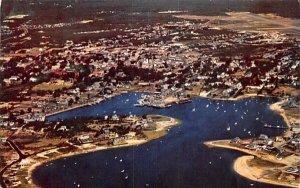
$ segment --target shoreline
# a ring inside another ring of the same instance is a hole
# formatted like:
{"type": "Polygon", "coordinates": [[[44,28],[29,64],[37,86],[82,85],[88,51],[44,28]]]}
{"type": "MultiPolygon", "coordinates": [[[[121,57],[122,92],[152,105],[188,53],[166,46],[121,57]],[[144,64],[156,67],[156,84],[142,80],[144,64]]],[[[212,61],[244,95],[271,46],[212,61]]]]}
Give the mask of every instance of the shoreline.
{"type": "Polygon", "coordinates": [[[66,112],[82,108],[99,104],[115,97],[119,96],[123,94],[130,93],[156,93],[153,91],[138,91],[126,90],[122,90],[113,94],[109,97],[107,98],[103,98],[99,101],[90,102],[78,105],[76,105],[72,107],[60,110],[55,112],[47,113],[45,114],[45,118],[48,118],[55,115],[66,112]]]}
{"type": "Polygon", "coordinates": [[[292,187],[297,188],[300,186],[292,184],[291,184],[275,181],[265,179],[258,177],[254,174],[252,173],[253,169],[253,167],[249,167],[249,166],[247,163],[248,161],[253,159],[254,157],[255,156],[251,156],[245,155],[247,156],[242,156],[237,158],[234,163],[233,166],[234,171],[238,174],[243,177],[251,180],[257,182],[265,183],[274,185],[278,185],[286,187],[292,187]],[[244,168],[241,168],[242,167],[244,168]]]}
{"type": "MultiPolygon", "coordinates": [[[[298,188],[300,187],[300,183],[297,185],[289,183],[285,183],[273,180],[270,180],[261,178],[257,178],[252,172],[254,168],[246,164],[246,161],[248,161],[258,155],[255,151],[240,148],[228,145],[229,140],[216,140],[212,141],[207,141],[202,144],[204,144],[208,147],[211,148],[215,147],[218,148],[228,149],[238,151],[249,155],[244,155],[235,159],[233,165],[233,169],[238,175],[256,182],[264,183],[288,187],[293,187],[298,188]],[[228,142],[225,144],[221,144],[218,142],[228,142]]],[[[268,108],[282,117],[288,128],[287,131],[283,133],[283,136],[286,136],[291,135],[292,132],[290,131],[291,125],[284,109],[280,106],[284,101],[284,100],[277,97],[280,100],[268,106],[270,107],[268,108]]],[[[264,160],[278,164],[283,164],[277,161],[276,161],[275,157],[270,158],[271,156],[267,156],[270,157],[264,159],[261,155],[259,159],[264,160]]],[[[244,100],[244,97],[240,98],[244,100]]]]}
{"type": "Polygon", "coordinates": [[[281,182],[279,181],[262,178],[262,175],[258,176],[253,172],[258,172],[261,174],[266,169],[260,169],[259,166],[257,167],[250,166],[246,163],[256,157],[263,161],[267,161],[274,164],[279,165],[284,165],[285,167],[285,164],[278,162],[274,156],[267,155],[258,157],[260,155],[258,152],[228,145],[229,140],[218,140],[216,141],[208,141],[203,143],[209,148],[219,148],[232,150],[240,152],[244,154],[245,154],[235,159],[233,163],[232,167],[235,173],[245,178],[256,182],[269,184],[282,186],[287,187],[299,188],[300,183],[299,185],[289,183],[287,182],[281,182]],[[222,145],[222,142],[226,142],[224,143],[222,145]]]}
{"type": "MultiPolygon", "coordinates": [[[[119,92],[114,94],[110,97],[108,98],[104,98],[100,101],[96,102],[90,102],[78,105],[68,108],[64,109],[54,112],[45,114],[45,118],[48,118],[55,115],[66,112],[82,108],[90,106],[99,104],[105,101],[113,98],[120,95],[132,92],[133,93],[156,93],[153,91],[136,91],[128,90],[124,90],[123,91],[119,91],[119,92]]],[[[211,100],[231,101],[237,101],[245,99],[258,97],[273,98],[277,98],[278,100],[278,97],[274,96],[261,95],[253,94],[244,94],[234,98],[232,97],[227,98],[217,97],[210,97],[202,95],[197,95],[193,94],[192,96],[191,94],[191,98],[203,98],[211,100]]]]}
{"type": "MultiPolygon", "coordinates": [[[[63,147],[53,148],[49,150],[43,151],[39,153],[29,157],[25,159],[25,163],[29,161],[29,165],[22,168],[19,170],[24,170],[28,172],[27,176],[23,178],[27,180],[28,183],[27,186],[39,187],[33,180],[33,172],[39,167],[47,163],[69,157],[71,157],[99,151],[104,150],[106,150],[115,149],[128,147],[137,146],[147,143],[151,141],[162,137],[166,135],[167,133],[167,129],[171,127],[172,128],[181,124],[181,120],[171,117],[159,115],[161,117],[166,117],[170,118],[170,120],[165,122],[166,125],[162,127],[161,125],[160,125],[158,130],[152,131],[155,132],[163,131],[163,134],[161,136],[157,137],[154,136],[147,139],[137,139],[127,140],[125,144],[109,146],[98,146],[91,143],[89,143],[78,146],[78,151],[62,154],[56,156],[51,158],[46,158],[45,154],[46,155],[50,153],[55,153],[59,152],[57,150],[66,148],[67,147],[63,147]],[[33,159],[33,157],[45,157],[45,159],[41,161],[36,160],[38,159],[33,159]]],[[[152,115],[154,114],[149,114],[152,115]]],[[[159,123],[161,122],[156,122],[159,123]]]]}
{"type": "Polygon", "coordinates": [[[286,124],[287,128],[288,127],[287,131],[282,135],[285,135],[286,136],[291,134],[290,127],[291,129],[291,125],[287,116],[284,109],[279,105],[281,104],[285,101],[284,100],[280,100],[280,101],[274,103],[270,105],[269,109],[274,112],[281,116],[286,124]]]}
{"type": "MultiPolygon", "coordinates": [[[[98,146],[95,148],[86,149],[86,148],[81,151],[78,151],[74,153],[67,153],[41,162],[37,162],[37,161],[31,158],[31,156],[25,159],[26,160],[30,159],[38,163],[35,163],[28,168],[28,175],[29,176],[25,177],[28,181],[30,186],[31,185],[38,186],[33,182],[32,178],[32,174],[35,169],[42,165],[51,161],[52,161],[67,157],[70,157],[87,153],[95,152],[97,151],[109,149],[115,149],[125,147],[129,147],[146,143],[152,140],[153,139],[148,139],[150,140],[137,140],[137,142],[130,143],[122,145],[110,146],[98,146]]],[[[72,107],[72,108],[65,109],[51,114],[47,114],[46,117],[48,117],[61,113],[85,107],[91,105],[95,105],[117,96],[130,92],[136,92],[134,91],[121,91],[108,98],[104,98],[104,99],[97,103],[93,102],[72,107]]],[[[195,97],[206,98],[212,100],[236,101],[249,98],[262,97],[272,97],[274,96],[256,95],[249,95],[245,94],[247,95],[242,95],[235,98],[224,98],[210,97],[198,95],[192,95],[191,98],[197,98],[195,97]]],[[[176,119],[176,125],[181,124],[181,121],[176,119]]],[[[135,91],[138,92],[143,92],[152,93],[152,91],[135,91]]],[[[51,150],[56,150],[61,149],[64,147],[60,148],[50,149],[51,150]]],[[[43,151],[45,152],[40,152],[43,153],[48,152],[50,151],[43,151]]],[[[173,120],[175,118],[169,117],[173,120]]],[[[167,127],[163,130],[166,131],[167,127]]],[[[161,136],[161,137],[165,135],[165,134],[161,136]]],[[[272,110],[274,109],[269,108],[272,110]]],[[[275,104],[279,102],[274,103],[275,104]]]]}
{"type": "Polygon", "coordinates": [[[104,98],[98,101],[90,102],[78,105],[76,105],[72,107],[64,109],[58,111],[45,114],[45,118],[46,118],[62,113],[69,111],[70,111],[86,107],[94,105],[100,104],[100,103],[113,98],[114,97],[127,93],[129,92],[125,91],[122,91],[117,93],[112,95],[112,96],[108,98],[104,98]]]}
{"type": "Polygon", "coordinates": [[[279,97],[275,96],[262,95],[261,93],[260,95],[254,94],[242,94],[244,95],[240,95],[237,97],[231,97],[227,98],[217,97],[212,97],[201,95],[197,95],[199,96],[195,95],[195,97],[197,97],[204,98],[212,100],[227,101],[237,101],[250,98],[262,97],[265,98],[275,98],[279,99],[279,97]]]}
{"type": "MultiPolygon", "coordinates": [[[[31,179],[27,182],[29,182],[29,185],[34,185],[35,187],[39,187],[33,180],[33,172],[39,167],[47,163],[65,158],[77,156],[89,153],[97,152],[98,151],[114,149],[129,147],[136,146],[147,143],[148,142],[152,140],[146,141],[148,140],[134,140],[132,141],[134,142],[121,145],[111,146],[99,146],[93,149],[88,149],[75,152],[71,153],[63,154],[45,161],[37,162],[32,165],[28,168],[28,178],[31,179]]],[[[88,147],[89,145],[90,144],[85,144],[87,145],[82,147],[88,147]]],[[[56,149],[51,149],[54,150],[58,150],[56,149]]],[[[50,151],[46,151],[44,152],[49,152],[50,151]]],[[[64,148],[60,148],[58,149],[62,149],[64,148]]],[[[42,154],[43,152],[42,153],[39,154],[42,154]]]]}

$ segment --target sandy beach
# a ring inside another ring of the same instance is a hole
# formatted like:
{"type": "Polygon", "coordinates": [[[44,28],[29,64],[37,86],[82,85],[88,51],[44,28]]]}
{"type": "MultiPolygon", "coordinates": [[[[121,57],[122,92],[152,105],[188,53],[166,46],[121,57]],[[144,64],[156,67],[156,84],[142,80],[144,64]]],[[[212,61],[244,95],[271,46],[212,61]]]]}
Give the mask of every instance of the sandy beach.
{"type": "MultiPolygon", "coordinates": [[[[285,160],[278,161],[274,155],[263,154],[260,152],[252,150],[242,148],[230,145],[230,140],[221,140],[217,141],[204,142],[204,144],[211,148],[213,147],[217,147],[235,150],[251,155],[252,156],[243,156],[236,159],[233,165],[233,168],[235,172],[244,177],[250,179],[254,181],[265,183],[290,187],[300,187],[300,182],[296,183],[293,181],[288,182],[286,181],[281,181],[280,179],[274,180],[264,177],[266,172],[271,170],[275,171],[280,168],[275,168],[271,166],[266,167],[254,166],[256,165],[250,166],[249,164],[254,158],[254,156],[259,158],[260,160],[264,160],[270,162],[274,164],[284,164],[284,166],[292,165],[296,165],[294,161],[300,161],[300,156],[290,156],[283,159],[285,160]]],[[[287,116],[286,112],[287,111],[280,106],[284,101],[280,101],[270,105],[270,109],[282,116],[287,126],[291,127],[290,121],[291,117],[287,116]]],[[[290,135],[291,131],[289,129],[283,134],[286,136],[290,135]]],[[[299,119],[294,119],[299,122],[299,119]]],[[[244,98],[245,96],[241,97],[244,98]]]]}
{"type": "Polygon", "coordinates": [[[292,187],[299,188],[299,186],[300,184],[293,184],[289,182],[286,182],[274,181],[263,178],[265,169],[256,167],[251,167],[248,165],[249,161],[254,159],[254,156],[243,156],[238,158],[237,158],[234,163],[233,166],[234,171],[238,173],[240,175],[251,180],[270,184],[283,186],[288,187],[292,187]]]}
{"type": "Polygon", "coordinates": [[[285,170],[286,166],[300,160],[300,157],[288,157],[281,161],[278,161],[274,155],[270,155],[263,153],[259,151],[245,149],[230,145],[230,140],[219,140],[217,141],[212,141],[203,143],[210,148],[216,147],[230,149],[235,150],[249,155],[242,156],[238,158],[234,161],[233,168],[236,173],[244,177],[254,181],[276,185],[279,185],[289,187],[297,187],[299,188],[300,184],[295,183],[295,181],[292,182],[282,181],[279,179],[274,179],[267,177],[280,170],[285,170]],[[264,166],[255,164],[253,165],[248,165],[252,162],[253,164],[254,159],[257,160],[269,163],[269,164],[264,166]]]}

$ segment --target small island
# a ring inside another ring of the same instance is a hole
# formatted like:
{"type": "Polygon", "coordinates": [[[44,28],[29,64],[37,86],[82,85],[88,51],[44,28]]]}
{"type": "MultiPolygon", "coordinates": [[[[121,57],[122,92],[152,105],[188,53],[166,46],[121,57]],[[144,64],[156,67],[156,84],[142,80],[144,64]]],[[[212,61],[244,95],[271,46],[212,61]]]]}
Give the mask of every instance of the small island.
{"type": "MultiPolygon", "coordinates": [[[[1,163],[5,166],[1,171],[1,177],[6,185],[25,187],[34,187],[31,177],[33,170],[40,165],[57,159],[95,151],[123,147],[138,145],[145,143],[151,140],[159,138],[165,135],[170,128],[180,124],[179,120],[169,117],[158,115],[148,115],[138,116],[134,115],[122,116],[115,115],[111,116],[91,117],[80,117],[59,121],[51,121],[29,123],[17,130],[10,132],[11,136],[6,141],[9,144],[1,145],[1,150],[5,151],[0,153],[1,163]]],[[[4,134],[8,135],[10,133],[1,131],[0,134],[4,134]]]]}

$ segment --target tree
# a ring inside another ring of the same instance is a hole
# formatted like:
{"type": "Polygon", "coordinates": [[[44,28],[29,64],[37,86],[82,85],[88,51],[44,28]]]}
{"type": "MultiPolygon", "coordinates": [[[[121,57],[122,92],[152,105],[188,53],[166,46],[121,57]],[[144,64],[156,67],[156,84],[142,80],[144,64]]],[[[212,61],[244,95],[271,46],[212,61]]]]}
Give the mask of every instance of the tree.
{"type": "Polygon", "coordinates": [[[60,92],[62,91],[58,90],[55,90],[53,93],[53,97],[56,98],[60,97],[60,92]]]}
{"type": "Polygon", "coordinates": [[[32,112],[32,108],[29,107],[27,110],[28,113],[31,113],[32,112]]]}
{"type": "Polygon", "coordinates": [[[75,101],[71,98],[68,102],[68,105],[71,106],[74,102],[75,101]]]}

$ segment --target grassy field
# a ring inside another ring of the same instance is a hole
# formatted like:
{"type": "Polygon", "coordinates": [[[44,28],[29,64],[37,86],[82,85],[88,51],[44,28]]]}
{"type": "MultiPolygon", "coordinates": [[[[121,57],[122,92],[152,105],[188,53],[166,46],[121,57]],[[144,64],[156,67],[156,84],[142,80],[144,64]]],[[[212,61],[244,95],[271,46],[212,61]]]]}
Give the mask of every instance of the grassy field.
{"type": "Polygon", "coordinates": [[[60,80],[53,83],[42,83],[37,85],[33,87],[33,91],[53,91],[65,88],[69,88],[73,86],[73,83],[69,82],[65,82],[65,81],[60,80]]]}
{"type": "Polygon", "coordinates": [[[143,131],[143,133],[147,136],[148,140],[152,140],[157,139],[165,135],[166,135],[166,131],[143,131]]]}

